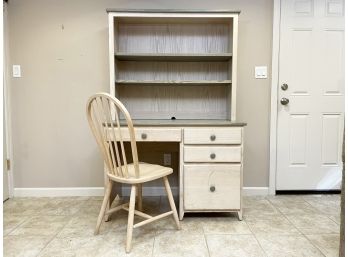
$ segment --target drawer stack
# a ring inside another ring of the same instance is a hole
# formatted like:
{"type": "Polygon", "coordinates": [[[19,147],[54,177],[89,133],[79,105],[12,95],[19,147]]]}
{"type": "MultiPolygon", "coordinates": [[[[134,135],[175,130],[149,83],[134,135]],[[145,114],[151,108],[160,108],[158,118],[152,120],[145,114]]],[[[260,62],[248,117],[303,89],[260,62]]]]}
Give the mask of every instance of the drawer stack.
{"type": "Polygon", "coordinates": [[[241,195],[242,173],[242,152],[243,140],[242,135],[243,127],[225,127],[221,128],[213,127],[205,128],[184,128],[184,133],[183,144],[184,142],[183,157],[184,164],[183,175],[184,212],[197,211],[238,211],[239,218],[241,218],[241,195]]]}

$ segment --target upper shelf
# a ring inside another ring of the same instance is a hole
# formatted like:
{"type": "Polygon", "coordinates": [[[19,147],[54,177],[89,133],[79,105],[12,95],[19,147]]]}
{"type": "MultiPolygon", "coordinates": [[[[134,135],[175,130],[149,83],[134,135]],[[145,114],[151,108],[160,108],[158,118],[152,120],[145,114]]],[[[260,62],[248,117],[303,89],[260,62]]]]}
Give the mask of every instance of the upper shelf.
{"type": "Polygon", "coordinates": [[[232,53],[191,53],[193,54],[185,53],[132,53],[118,52],[114,55],[117,60],[128,61],[226,61],[232,59],[232,53]]]}
{"type": "Polygon", "coordinates": [[[121,85],[172,85],[176,84],[181,85],[229,85],[233,82],[231,80],[213,81],[206,80],[198,81],[200,80],[186,81],[179,80],[171,81],[162,81],[154,80],[156,81],[140,80],[116,80],[116,84],[121,85]]]}

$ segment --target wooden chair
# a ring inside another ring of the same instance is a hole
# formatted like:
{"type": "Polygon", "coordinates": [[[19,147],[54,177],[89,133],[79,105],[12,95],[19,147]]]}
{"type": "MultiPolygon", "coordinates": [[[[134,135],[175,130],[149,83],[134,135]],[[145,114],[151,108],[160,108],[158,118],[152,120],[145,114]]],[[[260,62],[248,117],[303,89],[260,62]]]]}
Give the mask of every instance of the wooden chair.
{"type": "Polygon", "coordinates": [[[139,163],[134,129],[132,121],[129,113],[125,107],[119,100],[107,93],[98,93],[89,98],[87,105],[87,115],[89,124],[94,135],[103,157],[106,165],[108,181],[103,201],[95,230],[95,234],[99,233],[100,226],[104,216],[122,209],[129,211],[128,218],[126,248],[126,253],[130,252],[133,229],[173,214],[178,230],[180,226],[177,212],[167,176],[173,172],[172,168],[146,163],[139,163]],[[142,194],[141,192],[143,183],[155,180],[163,177],[164,185],[167,193],[171,211],[155,216],[151,216],[142,212],[142,194]],[[129,203],[122,204],[107,211],[106,209],[110,196],[112,190],[113,182],[117,182],[131,185],[130,199],[129,203]],[[133,162],[129,163],[126,156],[124,141],[130,141],[133,162]],[[120,120],[120,115],[123,115],[127,124],[128,129],[121,129],[120,120]],[[146,219],[134,225],[134,214],[139,216],[146,219]],[[138,187],[138,210],[135,210],[136,190],[138,187]]]}

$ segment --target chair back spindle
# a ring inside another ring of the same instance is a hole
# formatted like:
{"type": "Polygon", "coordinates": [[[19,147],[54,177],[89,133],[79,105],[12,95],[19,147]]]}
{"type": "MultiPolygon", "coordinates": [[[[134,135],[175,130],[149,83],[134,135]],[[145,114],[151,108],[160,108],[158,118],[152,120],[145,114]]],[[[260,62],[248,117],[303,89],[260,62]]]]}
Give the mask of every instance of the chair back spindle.
{"type": "Polygon", "coordinates": [[[129,139],[131,146],[132,156],[136,179],[139,178],[139,164],[133,124],[129,113],[123,104],[116,98],[106,93],[98,93],[89,98],[87,105],[87,116],[89,124],[102,154],[105,163],[107,167],[108,172],[114,176],[124,178],[129,178],[128,166],[124,143],[126,138],[129,134],[129,139]],[[125,129],[121,130],[120,115],[121,114],[124,116],[128,129],[126,136],[125,129]]]}

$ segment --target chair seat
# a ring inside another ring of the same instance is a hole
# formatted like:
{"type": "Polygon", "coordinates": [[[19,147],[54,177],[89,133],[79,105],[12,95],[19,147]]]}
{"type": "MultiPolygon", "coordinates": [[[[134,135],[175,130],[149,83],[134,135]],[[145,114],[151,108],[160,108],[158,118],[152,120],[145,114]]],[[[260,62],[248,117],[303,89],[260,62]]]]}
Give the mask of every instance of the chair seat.
{"type": "MultiPolygon", "coordinates": [[[[110,173],[108,173],[108,177],[112,180],[117,182],[131,184],[142,183],[158,179],[159,178],[166,176],[174,172],[172,168],[159,165],[140,162],[139,165],[139,178],[136,178],[135,173],[135,171],[133,163],[127,165],[128,170],[129,178],[125,178],[114,175],[110,173]]],[[[122,170],[123,170],[125,175],[125,166],[122,166],[122,170]]]]}

